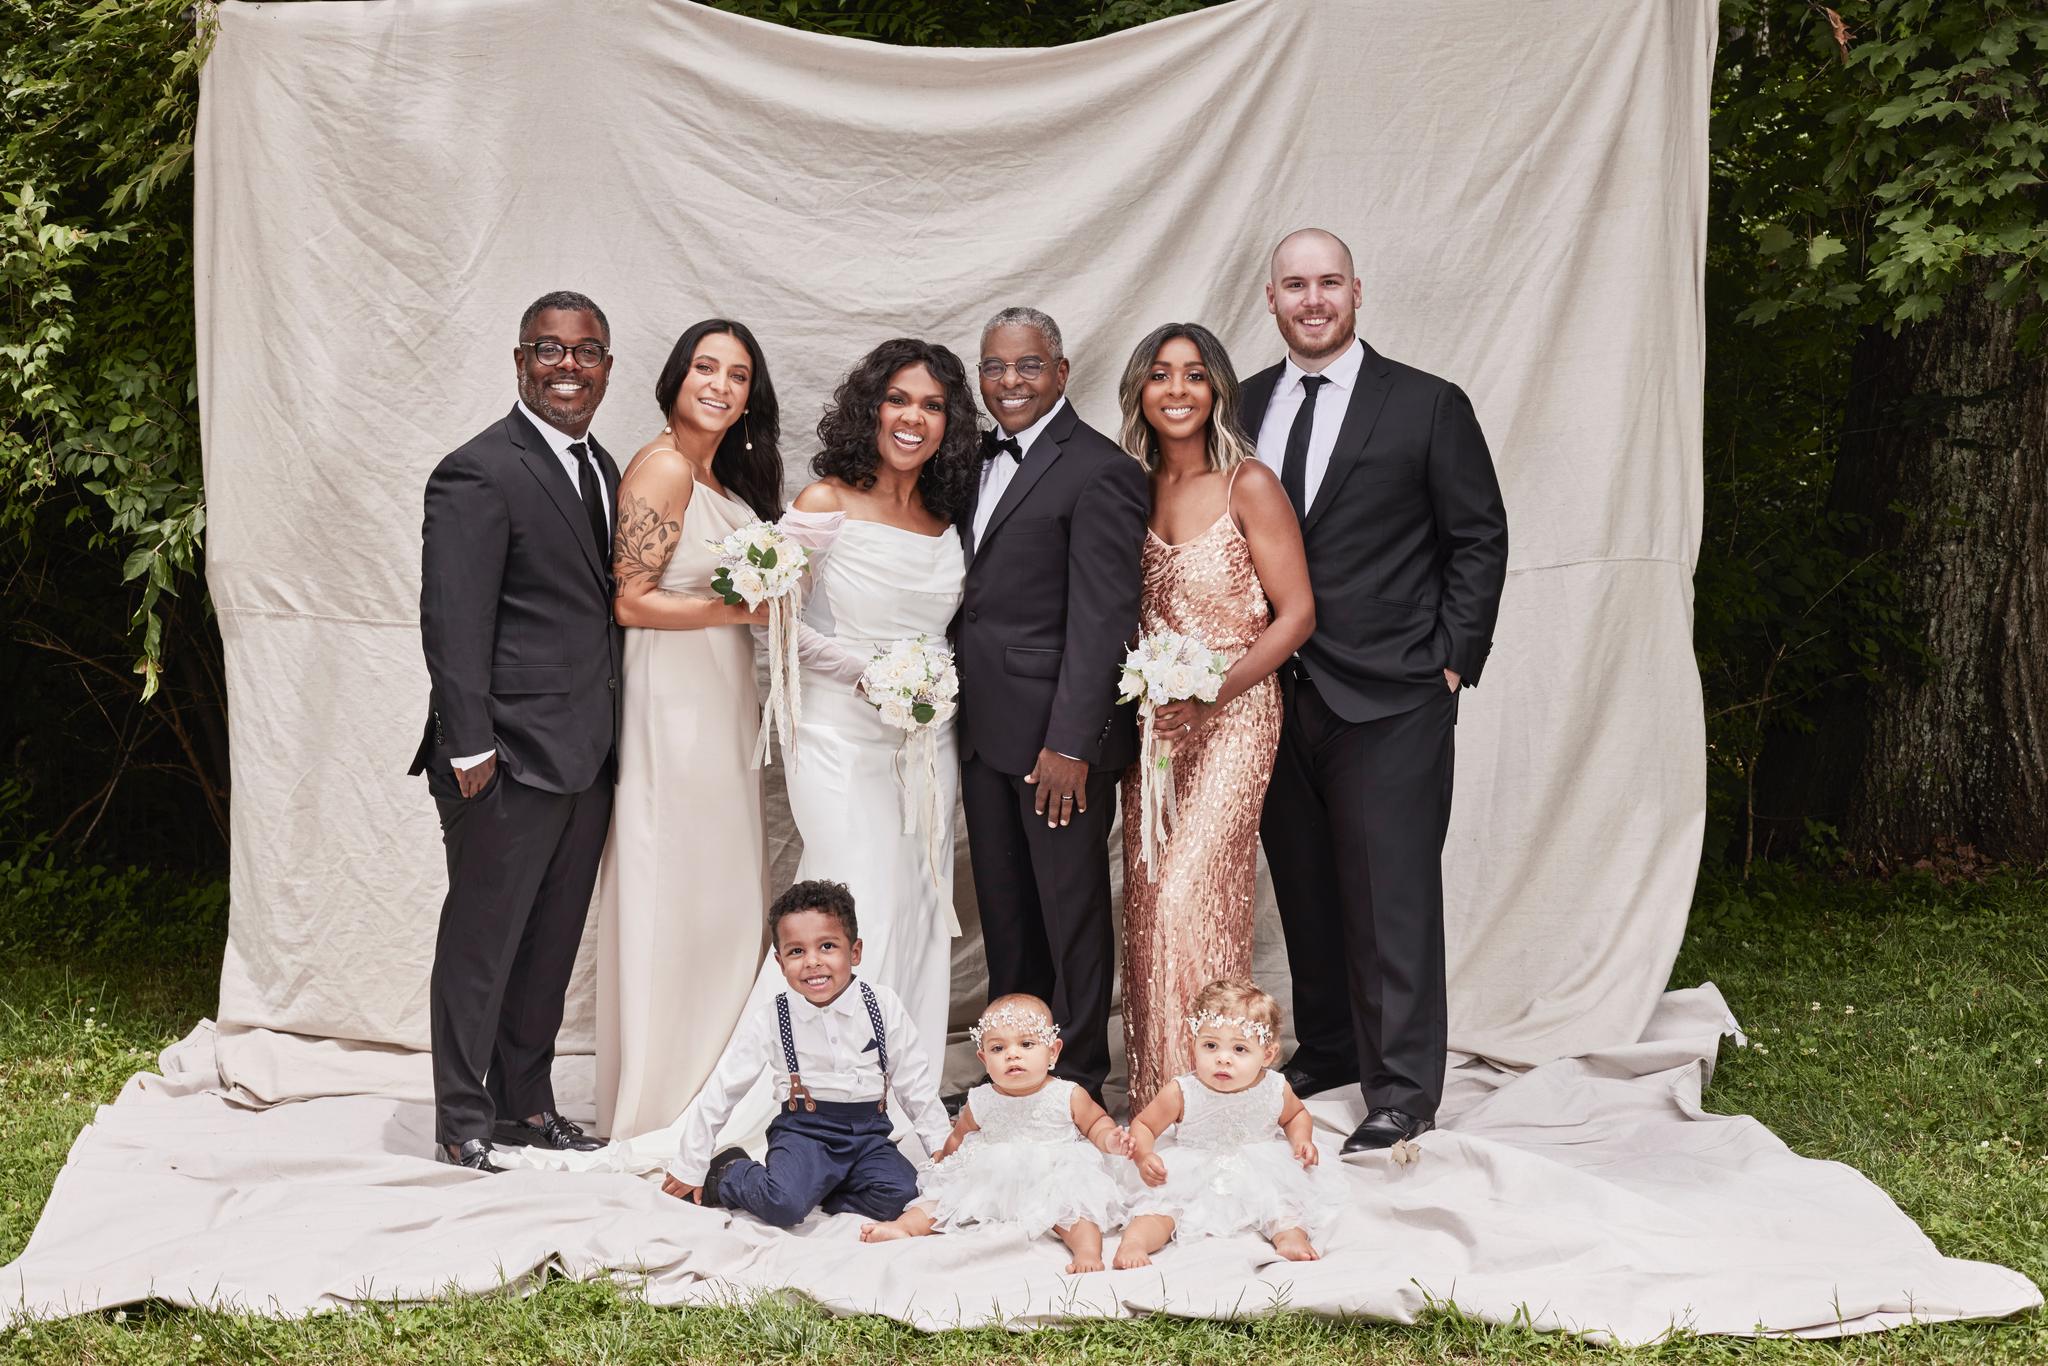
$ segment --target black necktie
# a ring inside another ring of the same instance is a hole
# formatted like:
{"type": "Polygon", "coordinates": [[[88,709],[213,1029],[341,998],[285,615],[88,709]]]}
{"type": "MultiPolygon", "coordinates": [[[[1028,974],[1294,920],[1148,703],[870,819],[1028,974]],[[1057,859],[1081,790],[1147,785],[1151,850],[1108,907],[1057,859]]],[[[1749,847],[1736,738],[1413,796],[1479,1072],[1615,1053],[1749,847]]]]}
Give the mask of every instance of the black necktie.
{"type": "Polygon", "coordinates": [[[1021,446],[1017,438],[1013,436],[997,438],[992,431],[985,453],[985,458],[992,460],[997,453],[1007,453],[1015,464],[1021,465],[1021,446]]]}
{"type": "Polygon", "coordinates": [[[1307,456],[1314,419],[1314,410],[1319,389],[1331,381],[1324,375],[1304,375],[1302,379],[1304,394],[1287,437],[1281,471],[1283,487],[1300,518],[1306,519],[1305,479],[1307,456]]]}
{"type": "Polygon", "coordinates": [[[590,453],[587,442],[579,441],[569,444],[568,451],[578,459],[579,471],[578,480],[580,497],[585,506],[600,565],[608,569],[611,556],[609,526],[594,458],[590,453]]]}

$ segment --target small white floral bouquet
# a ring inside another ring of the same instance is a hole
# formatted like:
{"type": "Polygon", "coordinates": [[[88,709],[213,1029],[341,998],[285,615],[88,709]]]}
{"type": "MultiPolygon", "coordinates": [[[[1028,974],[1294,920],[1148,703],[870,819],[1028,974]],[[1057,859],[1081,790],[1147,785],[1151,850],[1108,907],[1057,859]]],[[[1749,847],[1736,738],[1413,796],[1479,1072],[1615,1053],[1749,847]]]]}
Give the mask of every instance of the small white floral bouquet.
{"type": "MultiPolygon", "coordinates": [[[[951,822],[953,812],[942,804],[938,768],[938,729],[957,712],[959,684],[951,650],[944,643],[920,636],[890,643],[879,649],[862,674],[859,688],[887,724],[905,733],[895,761],[902,800],[902,833],[924,835],[929,870],[935,890],[943,892],[944,836],[951,822]]],[[[949,896],[942,895],[955,937],[962,933],[949,896]]]]}
{"type": "Polygon", "coordinates": [[[1140,848],[1149,878],[1156,878],[1155,850],[1166,841],[1168,820],[1177,817],[1172,771],[1172,742],[1156,736],[1152,718],[1159,707],[1190,699],[1208,703],[1216,700],[1229,666],[1228,659],[1196,637],[1176,632],[1161,631],[1145,634],[1128,653],[1122,667],[1119,702],[1138,702],[1140,721],[1140,848]]]}
{"type": "Polygon", "coordinates": [[[710,586],[730,606],[744,605],[752,610],[768,603],[767,649],[769,662],[769,687],[755,752],[756,767],[770,761],[770,733],[779,729],[785,758],[791,751],[801,710],[796,628],[804,574],[809,562],[809,550],[772,523],[758,521],[739,528],[720,540],[705,542],[718,559],[710,586]]]}

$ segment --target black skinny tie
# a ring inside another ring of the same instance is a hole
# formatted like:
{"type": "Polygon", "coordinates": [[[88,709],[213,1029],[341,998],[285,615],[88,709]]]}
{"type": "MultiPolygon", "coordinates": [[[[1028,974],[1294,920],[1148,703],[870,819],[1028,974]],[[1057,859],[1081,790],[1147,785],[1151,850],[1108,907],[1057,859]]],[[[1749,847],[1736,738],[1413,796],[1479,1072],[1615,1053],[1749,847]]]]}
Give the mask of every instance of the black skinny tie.
{"type": "Polygon", "coordinates": [[[608,568],[611,555],[609,525],[594,459],[586,442],[579,441],[569,444],[568,451],[577,458],[579,466],[579,492],[587,513],[600,565],[608,568]]]}
{"type": "Polygon", "coordinates": [[[1302,379],[1304,394],[1287,437],[1281,475],[1284,489],[1293,505],[1299,519],[1306,519],[1305,479],[1306,462],[1313,424],[1315,407],[1319,389],[1330,382],[1327,376],[1305,374],[1302,379]]]}

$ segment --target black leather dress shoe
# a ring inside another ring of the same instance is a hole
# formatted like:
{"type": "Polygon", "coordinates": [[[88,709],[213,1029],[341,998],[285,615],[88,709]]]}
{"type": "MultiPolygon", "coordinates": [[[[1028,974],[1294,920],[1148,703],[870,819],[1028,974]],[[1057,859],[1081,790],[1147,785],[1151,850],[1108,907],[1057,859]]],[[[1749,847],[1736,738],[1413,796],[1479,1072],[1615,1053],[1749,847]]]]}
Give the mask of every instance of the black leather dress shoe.
{"type": "Polygon", "coordinates": [[[487,1173],[499,1173],[505,1170],[491,1161],[493,1149],[489,1143],[478,1138],[465,1141],[451,1150],[451,1146],[437,1143],[435,1147],[436,1157],[441,1162],[487,1173]]]}
{"type": "Polygon", "coordinates": [[[1298,1098],[1304,1099],[1316,1094],[1356,1083],[1356,1078],[1336,1077],[1315,1073],[1290,1063],[1281,1069],[1283,1078],[1298,1098]]]}
{"type": "Polygon", "coordinates": [[[700,1189],[700,1205],[707,1207],[720,1207],[720,1182],[726,1171],[737,1162],[747,1158],[748,1154],[744,1148],[734,1146],[721,1150],[715,1154],[708,1165],[705,1178],[700,1189]]]}
{"type": "Polygon", "coordinates": [[[553,1112],[543,1111],[539,1115],[540,1123],[536,1124],[517,1119],[498,1119],[494,1125],[494,1140],[512,1146],[535,1146],[561,1151],[592,1151],[604,1146],[602,1141],[586,1133],[576,1124],[553,1112]]]}
{"type": "Polygon", "coordinates": [[[964,1090],[941,1095],[941,1102],[949,1118],[957,1119],[960,1112],[966,1105],[969,1093],[964,1090]]]}
{"type": "Polygon", "coordinates": [[[1399,1142],[1411,1140],[1437,1127],[1433,1119],[1419,1118],[1390,1107],[1374,1107],[1342,1145],[1341,1154],[1389,1149],[1399,1142]]]}

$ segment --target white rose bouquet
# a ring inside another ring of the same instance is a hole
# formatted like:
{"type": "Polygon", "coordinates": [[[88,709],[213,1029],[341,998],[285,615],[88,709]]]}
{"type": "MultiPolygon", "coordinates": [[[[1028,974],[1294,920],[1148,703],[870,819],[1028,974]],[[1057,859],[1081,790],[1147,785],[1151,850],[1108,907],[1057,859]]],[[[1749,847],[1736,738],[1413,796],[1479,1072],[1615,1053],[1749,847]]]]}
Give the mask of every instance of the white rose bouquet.
{"type": "MultiPolygon", "coordinates": [[[[953,818],[950,809],[942,809],[937,767],[938,729],[956,713],[959,684],[951,650],[942,642],[920,637],[892,642],[879,649],[861,676],[859,688],[887,724],[905,733],[895,762],[901,794],[903,834],[923,832],[929,870],[935,890],[941,889],[945,831],[953,818]]],[[[953,936],[962,930],[945,897],[953,936]]]]}
{"type": "Polygon", "coordinates": [[[809,550],[771,523],[759,521],[740,527],[721,540],[706,542],[719,563],[710,586],[729,605],[744,605],[752,610],[768,604],[767,640],[770,678],[755,755],[756,766],[770,761],[770,733],[779,729],[785,758],[793,745],[801,707],[796,629],[804,574],[809,562],[809,550]]]}
{"type": "Polygon", "coordinates": [[[1137,701],[1140,715],[1140,850],[1149,878],[1156,877],[1155,849],[1164,845],[1169,820],[1177,817],[1172,775],[1172,741],[1156,737],[1153,719],[1157,709],[1170,703],[1192,699],[1206,703],[1215,702],[1229,666],[1226,658],[1197,638],[1177,632],[1164,631],[1145,634],[1128,653],[1122,668],[1119,702],[1137,701]]]}

